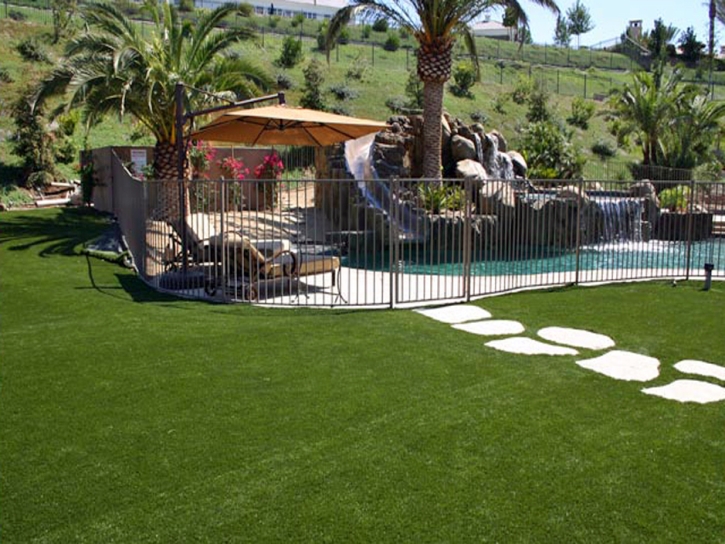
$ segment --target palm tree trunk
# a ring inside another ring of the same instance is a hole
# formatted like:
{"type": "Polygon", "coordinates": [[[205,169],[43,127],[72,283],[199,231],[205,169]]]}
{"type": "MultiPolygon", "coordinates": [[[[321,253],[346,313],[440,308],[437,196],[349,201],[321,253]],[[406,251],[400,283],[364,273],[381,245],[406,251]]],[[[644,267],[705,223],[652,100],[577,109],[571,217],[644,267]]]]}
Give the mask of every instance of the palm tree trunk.
{"type": "MultiPolygon", "coordinates": [[[[177,150],[175,144],[166,142],[157,142],[154,151],[154,167],[155,177],[158,182],[157,204],[153,213],[155,218],[167,221],[176,226],[181,225],[182,213],[181,207],[182,199],[182,190],[186,216],[190,213],[190,204],[188,188],[181,188],[178,178],[177,157],[177,150]]],[[[188,177],[185,167],[185,179],[188,177]]]]}
{"type": "Polygon", "coordinates": [[[442,132],[442,123],[444,82],[438,81],[424,81],[423,96],[423,110],[425,114],[423,141],[425,151],[423,161],[423,177],[429,179],[442,180],[441,166],[442,148],[441,144],[442,132]]]}

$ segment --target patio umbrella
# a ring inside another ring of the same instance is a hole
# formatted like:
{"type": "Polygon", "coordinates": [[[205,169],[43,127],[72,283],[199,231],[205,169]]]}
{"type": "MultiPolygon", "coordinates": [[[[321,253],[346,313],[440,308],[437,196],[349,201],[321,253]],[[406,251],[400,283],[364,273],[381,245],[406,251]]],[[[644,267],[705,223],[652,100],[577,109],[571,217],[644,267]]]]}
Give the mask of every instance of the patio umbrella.
{"type": "Polygon", "coordinates": [[[365,135],[383,130],[387,127],[387,123],[312,110],[281,105],[274,105],[260,108],[242,109],[224,113],[212,122],[191,134],[192,139],[241,143],[252,145],[278,145],[323,146],[358,138],[365,135]]]}

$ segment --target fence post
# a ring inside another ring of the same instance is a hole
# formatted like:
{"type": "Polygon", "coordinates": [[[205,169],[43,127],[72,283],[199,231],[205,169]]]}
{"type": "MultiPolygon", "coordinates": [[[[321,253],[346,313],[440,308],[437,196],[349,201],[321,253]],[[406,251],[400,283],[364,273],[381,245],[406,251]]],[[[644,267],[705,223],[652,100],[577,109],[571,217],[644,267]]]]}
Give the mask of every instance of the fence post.
{"type": "Polygon", "coordinates": [[[686,280],[690,280],[692,250],[692,242],[693,218],[695,195],[694,191],[695,189],[695,184],[694,180],[690,180],[689,186],[690,192],[690,196],[688,205],[687,220],[687,238],[686,261],[686,280]]]}
{"type": "Polygon", "coordinates": [[[544,64],[547,64],[547,44],[544,44],[544,64]]]}
{"type": "Polygon", "coordinates": [[[502,86],[503,82],[503,77],[504,67],[502,63],[500,66],[500,83],[502,86]]]}
{"type": "Polygon", "coordinates": [[[409,70],[409,47],[406,47],[405,52],[406,50],[406,70],[409,70]]]}
{"type": "Polygon", "coordinates": [[[464,181],[464,201],[465,205],[464,220],[463,245],[463,268],[464,294],[466,302],[470,302],[471,298],[471,258],[472,254],[471,245],[472,232],[471,217],[471,208],[473,204],[472,199],[473,195],[472,184],[472,178],[466,177],[464,181]]]}
{"type": "Polygon", "coordinates": [[[585,72],[584,77],[584,97],[586,100],[587,96],[587,75],[585,72]]]}
{"type": "Polygon", "coordinates": [[[559,94],[560,94],[560,70],[557,69],[557,89],[556,93],[559,94]]]}
{"type": "Polygon", "coordinates": [[[578,180],[577,205],[576,226],[575,243],[575,282],[574,280],[575,285],[579,285],[580,273],[580,259],[581,237],[581,220],[582,202],[583,180],[578,180]]]}
{"type": "Polygon", "coordinates": [[[390,186],[391,190],[389,202],[390,209],[388,211],[388,217],[390,218],[388,222],[389,269],[390,283],[389,287],[390,293],[390,308],[394,310],[397,300],[398,270],[398,235],[395,226],[397,218],[397,199],[395,195],[398,193],[398,180],[395,176],[390,179],[390,186]]]}
{"type": "Polygon", "coordinates": [[[374,68],[375,62],[375,43],[373,42],[371,43],[372,55],[372,65],[374,68]]]}
{"type": "Polygon", "coordinates": [[[262,47],[264,47],[265,43],[265,29],[263,25],[261,30],[262,30],[261,34],[262,40],[262,47]]]}

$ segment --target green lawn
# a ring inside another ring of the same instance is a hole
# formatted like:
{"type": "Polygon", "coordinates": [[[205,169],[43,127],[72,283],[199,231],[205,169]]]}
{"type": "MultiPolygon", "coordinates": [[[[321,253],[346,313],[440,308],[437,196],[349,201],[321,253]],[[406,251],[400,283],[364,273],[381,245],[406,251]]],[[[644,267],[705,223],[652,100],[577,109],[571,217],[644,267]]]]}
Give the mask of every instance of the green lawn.
{"type": "MultiPolygon", "coordinates": [[[[483,340],[409,311],[285,310],[184,301],[153,293],[128,270],[80,255],[81,246],[104,229],[104,221],[92,213],[71,209],[0,214],[0,540],[17,542],[722,542],[725,526],[725,411],[722,404],[681,404],[641,394],[642,384],[615,381],[577,367],[573,357],[525,357],[499,353],[484,347],[483,340]]],[[[497,317],[521,319],[531,336],[541,325],[577,326],[613,336],[620,348],[660,358],[663,374],[652,385],[663,385],[682,375],[671,366],[685,357],[725,364],[722,325],[725,285],[717,283],[709,293],[693,281],[674,288],[663,282],[514,294],[478,302],[497,317]]]]}

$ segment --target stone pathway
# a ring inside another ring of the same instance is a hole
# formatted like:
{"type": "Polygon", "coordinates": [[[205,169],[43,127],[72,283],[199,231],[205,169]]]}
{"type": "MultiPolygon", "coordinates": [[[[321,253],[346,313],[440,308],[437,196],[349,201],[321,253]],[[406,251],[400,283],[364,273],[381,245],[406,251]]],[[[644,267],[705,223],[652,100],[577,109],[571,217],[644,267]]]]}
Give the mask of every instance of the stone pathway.
{"type": "MultiPolygon", "coordinates": [[[[485,342],[485,346],[509,353],[528,355],[575,356],[580,354],[576,348],[594,351],[603,351],[614,347],[616,342],[604,335],[585,330],[557,327],[545,327],[536,332],[538,336],[549,343],[519,335],[526,330],[523,324],[512,320],[494,320],[489,312],[477,306],[469,305],[455,305],[414,311],[465,332],[483,336],[499,336],[506,337],[485,342]]],[[[622,350],[611,350],[599,356],[575,361],[578,366],[618,380],[646,382],[656,379],[659,375],[660,361],[655,358],[622,350]]],[[[704,381],[689,379],[680,379],[666,385],[641,389],[642,393],[680,402],[691,402],[703,404],[725,400],[725,387],[704,381]]],[[[725,367],[711,363],[693,360],[683,360],[673,366],[679,372],[725,381],[725,367]]]]}

